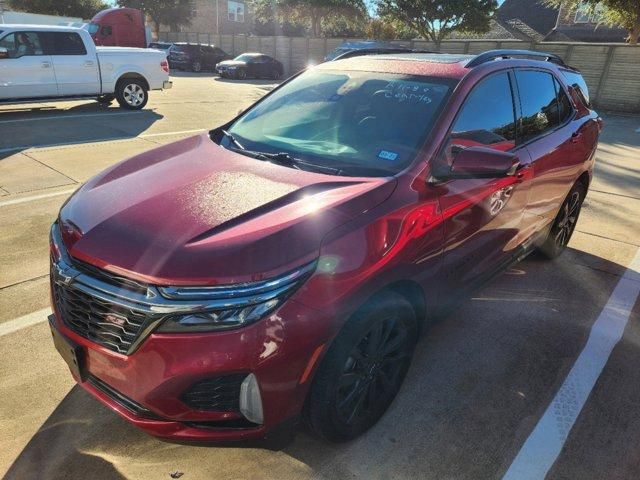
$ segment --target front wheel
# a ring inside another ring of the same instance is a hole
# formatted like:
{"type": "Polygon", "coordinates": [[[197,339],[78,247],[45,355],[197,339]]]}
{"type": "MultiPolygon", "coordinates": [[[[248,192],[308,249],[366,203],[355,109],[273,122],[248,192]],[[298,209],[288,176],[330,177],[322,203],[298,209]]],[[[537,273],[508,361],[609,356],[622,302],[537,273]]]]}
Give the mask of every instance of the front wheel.
{"type": "Polygon", "coordinates": [[[279,80],[281,78],[281,74],[279,70],[278,69],[274,69],[272,72],[271,79],[275,80],[279,80]]]}
{"type": "Polygon", "coordinates": [[[192,71],[197,73],[201,72],[203,68],[202,63],[198,60],[194,60],[191,65],[191,69],[192,71]]]}
{"type": "Polygon", "coordinates": [[[562,205],[552,225],[549,233],[544,243],[540,246],[540,250],[547,258],[552,259],[557,258],[566,248],[575,229],[586,193],[586,188],[580,183],[576,183],[572,188],[562,205]]]}
{"type": "Polygon", "coordinates": [[[246,70],[241,68],[237,70],[236,77],[237,79],[242,80],[246,79],[247,75],[246,70]]]}
{"type": "Polygon", "coordinates": [[[148,103],[148,91],[142,80],[131,78],[133,79],[124,79],[119,82],[116,87],[116,99],[121,107],[132,110],[140,110],[148,103]]]}
{"type": "Polygon", "coordinates": [[[348,441],[358,436],[374,425],[385,412],[397,394],[410,364],[417,335],[417,323],[413,307],[404,297],[389,291],[372,301],[347,322],[332,344],[319,367],[310,390],[305,409],[306,421],[317,435],[330,441],[348,441]]]}

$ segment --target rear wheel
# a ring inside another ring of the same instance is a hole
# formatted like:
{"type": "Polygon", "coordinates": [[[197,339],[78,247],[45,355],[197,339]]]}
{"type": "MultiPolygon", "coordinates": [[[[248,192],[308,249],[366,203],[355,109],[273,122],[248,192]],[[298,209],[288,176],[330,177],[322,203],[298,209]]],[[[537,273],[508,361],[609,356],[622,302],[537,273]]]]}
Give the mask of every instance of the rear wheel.
{"type": "Polygon", "coordinates": [[[201,72],[203,67],[201,62],[198,60],[194,60],[191,65],[191,70],[194,72],[201,72]]]}
{"type": "Polygon", "coordinates": [[[557,258],[565,249],[570,240],[575,228],[586,192],[584,185],[580,183],[576,183],[571,190],[562,205],[552,225],[551,229],[547,238],[540,248],[540,250],[547,258],[552,259],[557,258]]]}
{"type": "Polygon", "coordinates": [[[281,78],[281,74],[279,70],[278,69],[274,69],[272,72],[271,77],[273,80],[278,80],[281,78]]]}
{"type": "Polygon", "coordinates": [[[116,99],[121,107],[132,110],[138,110],[143,108],[148,102],[148,91],[145,84],[139,79],[132,78],[119,81],[116,87],[116,99]]]}
{"type": "Polygon", "coordinates": [[[330,347],[315,376],[307,401],[305,412],[309,425],[316,434],[330,441],[348,441],[358,436],[374,425],[385,412],[397,394],[410,364],[417,334],[417,323],[413,308],[405,298],[390,291],[375,299],[347,322],[330,347]]]}

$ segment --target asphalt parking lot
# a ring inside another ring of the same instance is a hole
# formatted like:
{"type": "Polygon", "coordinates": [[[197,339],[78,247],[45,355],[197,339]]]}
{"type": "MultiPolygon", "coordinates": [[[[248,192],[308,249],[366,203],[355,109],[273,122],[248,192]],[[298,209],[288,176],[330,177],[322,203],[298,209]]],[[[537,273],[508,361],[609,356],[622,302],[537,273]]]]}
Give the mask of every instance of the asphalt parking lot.
{"type": "Polygon", "coordinates": [[[134,154],[219,125],[275,86],[267,81],[226,82],[208,74],[184,74],[175,77],[172,91],[153,92],[147,108],[139,113],[101,107],[94,101],[0,107],[0,351],[3,357],[0,363],[0,471],[9,479],[163,479],[179,471],[184,479],[221,479],[388,478],[453,479],[534,478],[540,451],[552,464],[546,479],[635,479],[640,477],[640,258],[640,122],[639,117],[607,115],[594,179],[569,250],[553,263],[533,255],[470,296],[459,308],[430,328],[421,340],[411,369],[398,398],[379,424],[354,443],[325,445],[298,428],[292,440],[225,446],[190,446],[165,443],[141,433],[74,385],[66,366],[53,347],[46,322],[48,311],[48,230],[64,200],[86,179],[108,166],[134,154]],[[619,343],[606,322],[612,315],[622,335],[619,343]],[[613,348],[608,358],[597,334],[605,337],[613,348]],[[597,358],[607,360],[600,374],[597,358]]]}

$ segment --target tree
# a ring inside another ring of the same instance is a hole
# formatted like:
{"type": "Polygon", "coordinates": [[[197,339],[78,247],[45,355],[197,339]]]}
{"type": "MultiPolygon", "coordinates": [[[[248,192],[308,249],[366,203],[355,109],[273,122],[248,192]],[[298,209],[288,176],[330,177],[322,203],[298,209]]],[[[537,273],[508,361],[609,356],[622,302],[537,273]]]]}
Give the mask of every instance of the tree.
{"type": "Polygon", "coordinates": [[[156,33],[159,32],[160,25],[167,25],[172,28],[176,28],[181,25],[189,25],[192,17],[192,9],[189,0],[117,0],[118,5],[125,7],[129,7],[138,9],[145,13],[153,24],[156,33]]]}
{"type": "Polygon", "coordinates": [[[84,19],[90,19],[98,12],[109,6],[101,0],[67,0],[63,1],[57,0],[9,0],[8,5],[15,10],[33,13],[75,17],[80,17],[84,19]]]}
{"type": "Polygon", "coordinates": [[[311,34],[316,37],[321,37],[323,22],[331,20],[335,22],[338,18],[353,20],[359,17],[366,18],[367,10],[363,0],[253,0],[254,15],[258,21],[266,22],[274,20],[278,23],[290,22],[294,23],[305,22],[309,25],[311,34]]]}
{"type": "Polygon", "coordinates": [[[455,30],[466,32],[484,33],[490,29],[490,22],[491,16],[498,6],[496,0],[378,0],[378,14],[386,15],[404,23],[423,37],[434,42],[438,48],[445,37],[455,30]]]}
{"type": "Polygon", "coordinates": [[[417,37],[419,34],[404,23],[389,17],[379,17],[370,19],[365,32],[367,38],[382,40],[411,40],[417,37]]]}
{"type": "Polygon", "coordinates": [[[629,33],[627,40],[630,44],[637,45],[640,40],[640,0],[544,0],[545,4],[558,8],[563,5],[573,11],[579,7],[583,7],[587,9],[589,13],[596,15],[600,18],[600,23],[612,26],[621,26],[626,29],[629,33]]]}

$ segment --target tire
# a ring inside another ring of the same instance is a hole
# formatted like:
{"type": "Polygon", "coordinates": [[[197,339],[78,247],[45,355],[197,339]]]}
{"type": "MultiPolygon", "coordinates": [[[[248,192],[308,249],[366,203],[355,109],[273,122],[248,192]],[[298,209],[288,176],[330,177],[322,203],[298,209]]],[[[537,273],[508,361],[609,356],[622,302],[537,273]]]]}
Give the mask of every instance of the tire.
{"type": "Polygon", "coordinates": [[[562,254],[570,240],[573,233],[581,211],[582,204],[586,195],[586,188],[582,183],[578,182],[572,188],[562,205],[552,225],[548,235],[544,242],[539,249],[546,258],[550,259],[554,259],[562,254]]]}
{"type": "Polygon", "coordinates": [[[116,87],[116,99],[121,107],[130,110],[140,110],[148,103],[148,91],[146,85],[142,80],[135,78],[123,79],[119,81],[116,87]]]}
{"type": "Polygon", "coordinates": [[[417,321],[411,304],[399,294],[389,292],[378,296],[359,311],[346,323],[328,350],[315,375],[305,406],[305,419],[312,431],[323,439],[334,442],[348,441],[357,437],[374,425],[385,412],[397,394],[410,364],[417,336],[417,321]]]}
{"type": "Polygon", "coordinates": [[[110,94],[106,95],[102,95],[96,98],[97,102],[104,106],[107,106],[111,104],[115,98],[115,95],[111,95],[110,94]]]}
{"type": "Polygon", "coordinates": [[[241,68],[237,70],[236,74],[236,78],[240,80],[243,80],[247,78],[247,74],[245,69],[243,68],[241,68]]]}
{"type": "Polygon", "coordinates": [[[201,72],[203,68],[202,63],[198,60],[194,60],[191,65],[191,69],[192,71],[197,73],[201,72]]]}
{"type": "Polygon", "coordinates": [[[281,78],[281,74],[279,70],[277,69],[272,70],[271,79],[275,80],[279,80],[281,78]]]}

